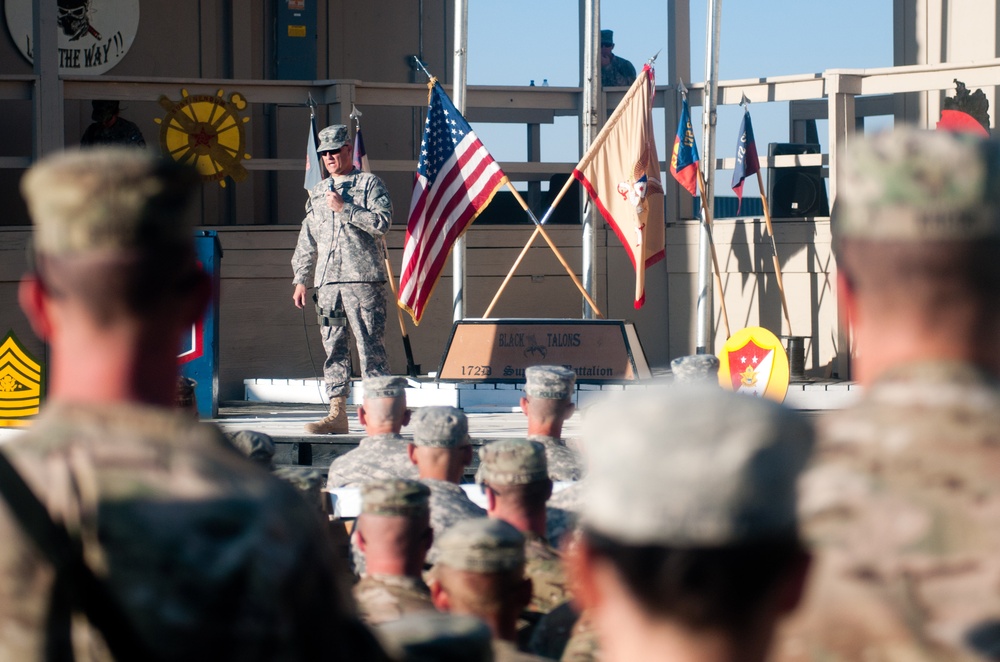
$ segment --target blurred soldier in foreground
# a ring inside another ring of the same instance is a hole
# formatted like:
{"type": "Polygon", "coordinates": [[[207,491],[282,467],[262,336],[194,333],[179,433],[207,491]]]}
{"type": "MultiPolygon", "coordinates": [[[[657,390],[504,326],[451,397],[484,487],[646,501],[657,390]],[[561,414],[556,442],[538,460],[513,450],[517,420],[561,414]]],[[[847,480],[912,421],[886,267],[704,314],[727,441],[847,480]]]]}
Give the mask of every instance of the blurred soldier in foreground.
{"type": "Polygon", "coordinates": [[[562,366],[530,366],[525,371],[524,394],[520,400],[520,406],[528,421],[528,439],[542,443],[546,451],[549,475],[555,481],[578,481],[583,475],[582,463],[579,453],[567,447],[561,436],[564,422],[574,414],[575,406],[572,401],[575,384],[575,372],[562,366]]]}
{"type": "Polygon", "coordinates": [[[316,289],[313,298],[327,356],[324,366],[324,380],[331,407],[327,417],[306,425],[307,432],[314,434],[344,434],[348,432],[346,400],[351,388],[351,363],[347,323],[355,335],[363,377],[390,374],[384,343],[384,330],[386,314],[385,265],[380,238],[389,231],[392,218],[391,198],[383,182],[374,174],[363,172],[353,166],[353,150],[346,125],[333,125],[320,130],[317,150],[329,177],[316,184],[311,191],[292,263],[294,274],[293,304],[300,309],[306,305],[306,293],[310,279],[316,289]]]}
{"type": "Polygon", "coordinates": [[[494,662],[490,630],[484,622],[475,617],[435,612],[422,612],[380,625],[376,630],[387,649],[400,662],[494,662]]]}
{"type": "Polygon", "coordinates": [[[174,408],[179,338],[201,315],[210,294],[208,279],[196,264],[189,206],[199,179],[193,169],[157,160],[145,150],[97,148],[45,158],[26,173],[21,186],[34,224],[32,271],[21,280],[19,300],[34,330],[50,345],[49,398],[30,431],[4,447],[0,510],[0,658],[12,660],[71,659],[81,660],[314,659],[334,654],[379,656],[366,648],[373,640],[352,616],[350,597],[331,566],[330,547],[317,515],[292,489],[239,454],[217,430],[174,408]]]}
{"type": "Polygon", "coordinates": [[[820,445],[815,467],[806,475],[804,498],[807,532],[818,546],[817,567],[802,615],[789,630],[781,659],[845,660],[850,659],[965,660],[1000,659],[1000,395],[996,379],[1000,364],[1000,146],[997,142],[901,127],[888,134],[856,140],[847,153],[832,221],[838,264],[838,289],[857,342],[852,372],[865,387],[856,405],[819,419],[820,445]]]}
{"type": "Polygon", "coordinates": [[[609,403],[586,429],[586,452],[591,460],[579,539],[566,557],[575,600],[588,612],[599,638],[603,660],[736,660],[756,662],[766,658],[776,624],[796,606],[805,580],[809,557],[798,537],[796,518],[796,478],[808,460],[814,433],[801,416],[772,402],[705,387],[673,387],[665,394],[609,403]]]}
{"type": "Polygon", "coordinates": [[[481,448],[480,480],[486,496],[488,517],[505,520],[525,536],[526,573],[533,583],[532,600],[528,608],[533,626],[539,616],[548,612],[569,599],[560,554],[549,545],[546,539],[546,503],[552,491],[552,482],[547,473],[545,450],[541,443],[521,439],[499,440],[481,448]]]}
{"type": "Polygon", "coordinates": [[[410,421],[410,412],[407,408],[405,390],[408,385],[406,378],[398,376],[378,376],[366,378],[363,383],[364,393],[363,403],[358,409],[358,416],[366,431],[366,436],[357,447],[332,461],[328,473],[327,488],[357,487],[370,480],[396,478],[417,478],[417,472],[407,455],[407,443],[400,435],[400,431],[410,421]]]}
{"type": "MultiPolygon", "coordinates": [[[[468,421],[463,411],[446,405],[420,408],[415,415],[413,441],[408,447],[408,453],[411,460],[418,468],[420,480],[430,488],[431,523],[435,537],[439,537],[456,522],[473,517],[485,517],[486,511],[473,502],[459,485],[466,467],[471,464],[473,452],[468,432],[468,421]]],[[[428,561],[434,564],[437,552],[436,544],[430,551],[428,561]]]]}
{"type": "Polygon", "coordinates": [[[523,536],[513,527],[502,520],[490,519],[473,519],[460,522],[444,533],[439,542],[440,556],[434,568],[431,584],[432,598],[438,609],[456,614],[476,616],[488,625],[494,637],[494,659],[500,662],[517,662],[543,659],[517,651],[516,643],[516,627],[519,616],[531,599],[531,580],[524,576],[525,557],[523,536]]]}
{"type": "Polygon", "coordinates": [[[422,578],[425,558],[433,540],[429,517],[429,488],[416,480],[390,479],[366,483],[361,489],[362,509],[355,528],[355,535],[366,560],[366,573],[353,589],[363,619],[371,626],[398,619],[407,614],[427,610],[434,611],[429,590],[422,578]]]}

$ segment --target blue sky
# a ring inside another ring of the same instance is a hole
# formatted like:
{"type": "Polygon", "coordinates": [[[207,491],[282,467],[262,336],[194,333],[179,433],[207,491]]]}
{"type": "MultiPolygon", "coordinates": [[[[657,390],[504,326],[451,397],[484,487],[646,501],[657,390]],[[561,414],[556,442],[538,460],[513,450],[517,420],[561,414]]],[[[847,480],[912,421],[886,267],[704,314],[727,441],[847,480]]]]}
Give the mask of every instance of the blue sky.
{"type": "MultiPolygon", "coordinates": [[[[892,65],[892,0],[726,0],[722,2],[719,77],[723,80],[815,73],[829,69],[887,67],[892,65]]],[[[579,0],[470,0],[469,9],[468,84],[527,85],[533,78],[537,86],[546,78],[552,86],[579,86],[579,0]]],[[[637,67],[660,49],[658,84],[665,84],[668,45],[666,1],[638,3],[633,0],[602,0],[600,9],[602,27],[615,30],[615,53],[632,61],[637,67]]],[[[542,160],[574,161],[580,157],[577,147],[579,128],[577,118],[557,118],[557,124],[542,126],[542,160]]],[[[477,123],[474,128],[498,160],[524,160],[526,152],[524,127],[477,123]]],[[[765,155],[768,142],[788,142],[787,103],[757,103],[751,107],[758,147],[765,155]]],[[[693,82],[704,81],[707,0],[691,1],[691,68],[693,82]]],[[[721,107],[717,127],[717,158],[733,157],[741,110],[737,107],[721,107]]],[[[657,145],[661,158],[674,137],[657,135],[657,145]]],[[[694,108],[698,142],[701,146],[700,113],[694,108]]],[[[756,184],[748,181],[745,194],[756,195],[756,184]]],[[[727,182],[732,173],[720,172],[718,182],[727,182]]],[[[728,194],[728,186],[718,186],[718,195],[728,194]]],[[[819,128],[821,139],[826,130],[825,121],[819,128]]],[[[664,122],[656,120],[658,131],[664,122]]]]}

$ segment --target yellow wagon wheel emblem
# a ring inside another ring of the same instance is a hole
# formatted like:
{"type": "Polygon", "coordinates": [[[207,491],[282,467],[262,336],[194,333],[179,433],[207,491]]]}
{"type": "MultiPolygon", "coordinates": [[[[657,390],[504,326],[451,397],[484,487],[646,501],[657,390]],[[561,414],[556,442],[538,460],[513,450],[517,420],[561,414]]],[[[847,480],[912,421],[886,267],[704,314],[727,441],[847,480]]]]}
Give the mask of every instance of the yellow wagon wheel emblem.
{"type": "Polygon", "coordinates": [[[227,175],[237,182],[245,180],[248,174],[241,161],[252,157],[244,152],[246,146],[244,124],[250,120],[238,114],[248,106],[245,99],[240,93],[232,93],[228,101],[223,98],[223,90],[219,90],[216,96],[206,95],[189,96],[186,89],[181,89],[182,99],[176,103],[164,95],[159,98],[160,105],[167,111],[165,117],[156,121],[160,126],[160,144],[163,152],[179,162],[194,165],[206,182],[216,181],[224,188],[227,175]]]}

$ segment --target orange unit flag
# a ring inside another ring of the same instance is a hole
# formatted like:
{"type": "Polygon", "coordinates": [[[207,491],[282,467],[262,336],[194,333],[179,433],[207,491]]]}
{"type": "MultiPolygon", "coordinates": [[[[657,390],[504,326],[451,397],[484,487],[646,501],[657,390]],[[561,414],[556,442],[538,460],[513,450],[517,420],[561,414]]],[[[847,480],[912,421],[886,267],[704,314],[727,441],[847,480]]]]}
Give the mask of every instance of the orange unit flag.
{"type": "Polygon", "coordinates": [[[639,309],[645,302],[645,269],[665,258],[664,195],[653,131],[652,114],[652,100],[654,89],[653,69],[646,65],[572,174],[584,187],[598,210],[614,230],[628,254],[636,273],[634,308],[639,309]]]}

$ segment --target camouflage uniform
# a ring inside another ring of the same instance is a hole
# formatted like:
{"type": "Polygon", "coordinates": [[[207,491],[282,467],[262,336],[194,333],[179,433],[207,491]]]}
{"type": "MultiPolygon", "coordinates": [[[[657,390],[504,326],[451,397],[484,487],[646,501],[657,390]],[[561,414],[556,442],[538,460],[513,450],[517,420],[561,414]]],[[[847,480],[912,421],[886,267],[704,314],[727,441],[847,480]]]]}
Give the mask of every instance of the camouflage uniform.
{"type": "Polygon", "coordinates": [[[610,63],[608,67],[602,67],[601,72],[602,86],[606,87],[619,86],[629,87],[635,82],[637,76],[635,68],[630,61],[612,54],[610,63]]]}
{"type": "Polygon", "coordinates": [[[971,651],[997,650],[998,634],[982,626],[1000,617],[1000,529],[997,514],[1000,510],[997,469],[1000,465],[1000,389],[994,379],[962,363],[930,362],[900,366],[883,374],[864,393],[858,405],[820,419],[821,455],[804,481],[807,533],[820,548],[807,601],[795,622],[789,626],[780,649],[780,660],[856,659],[965,660],[981,659],[971,651]]]}
{"type": "MultiPolygon", "coordinates": [[[[413,444],[418,447],[444,448],[453,451],[472,444],[468,432],[468,421],[464,413],[458,408],[442,406],[422,407],[415,414],[413,422],[413,444]]],[[[457,483],[422,477],[421,481],[430,488],[431,525],[434,530],[435,541],[428,555],[428,563],[432,564],[437,560],[440,536],[457,522],[467,519],[485,517],[486,511],[474,503],[457,483]]]]}
{"type": "Polygon", "coordinates": [[[430,590],[421,578],[378,574],[363,576],[353,590],[362,619],[371,626],[399,619],[410,613],[435,610],[430,598],[430,590]]]}
{"type": "Polygon", "coordinates": [[[378,479],[397,478],[407,478],[414,479],[418,477],[417,467],[410,461],[407,452],[407,441],[401,436],[394,433],[363,438],[358,447],[334,459],[331,463],[327,479],[327,489],[334,489],[344,487],[358,487],[365,482],[378,479]]]}
{"type": "MultiPolygon", "coordinates": [[[[543,489],[551,484],[545,449],[541,443],[520,439],[508,439],[490,443],[480,448],[480,482],[494,494],[499,508],[503,503],[505,489],[521,486],[543,489]]],[[[530,530],[522,530],[525,540],[525,574],[532,579],[533,587],[532,600],[528,607],[528,620],[534,623],[538,621],[538,615],[546,613],[569,599],[560,554],[549,545],[545,538],[530,530]]],[[[526,504],[521,512],[526,517],[534,517],[541,505],[541,495],[537,496],[536,504],[526,504]]],[[[491,512],[490,517],[498,517],[498,512],[491,512]]]]}
{"type": "Polygon", "coordinates": [[[532,601],[528,607],[529,611],[543,614],[566,602],[570,597],[560,554],[542,537],[530,532],[524,533],[526,540],[526,561],[525,572],[533,581],[532,601]]]}
{"type": "MultiPolygon", "coordinates": [[[[214,656],[235,659],[315,659],[328,649],[324,627],[332,615],[348,613],[347,596],[334,575],[330,549],[317,516],[292,489],[242,457],[226,441],[218,429],[167,410],[134,405],[74,406],[52,404],[46,407],[29,432],[4,447],[4,451],[55,520],[63,524],[96,574],[103,578],[144,640],[152,642],[163,660],[201,659],[214,656]]],[[[4,542],[0,556],[0,658],[12,660],[43,659],[53,588],[53,569],[13,519],[6,502],[0,500],[0,533],[4,542]]],[[[80,618],[72,625],[78,659],[110,660],[97,634],[80,618]]]]}
{"type": "Polygon", "coordinates": [[[542,443],[545,448],[549,474],[553,481],[577,481],[584,477],[583,464],[580,454],[576,451],[567,447],[564,440],[553,437],[542,435],[527,435],[529,440],[542,443]]]}
{"type": "MultiPolygon", "coordinates": [[[[779,659],[954,660],[996,659],[1000,645],[1000,397],[992,354],[977,353],[977,345],[995,342],[988,334],[995,328],[998,272],[992,255],[972,251],[980,245],[995,246],[1000,239],[999,171],[1000,149],[995,142],[898,127],[891,133],[855,141],[849,148],[841,191],[834,211],[835,243],[857,311],[855,323],[870,335],[881,332],[883,321],[867,311],[912,281],[913,275],[900,273],[900,280],[884,282],[865,271],[864,258],[884,247],[919,252],[955,247],[959,250],[945,254],[955,267],[965,267],[960,285],[975,279],[978,290],[954,306],[940,301],[949,290],[928,295],[915,289],[915,302],[899,311],[902,323],[915,319],[908,353],[884,364],[870,362],[871,375],[857,404],[819,419],[820,453],[802,486],[806,530],[816,547],[813,577],[804,607],[784,634],[779,659]],[[953,336],[949,349],[956,356],[982,357],[983,365],[942,358],[940,332],[922,319],[933,319],[953,336]],[[969,326],[964,319],[989,320],[969,326]]],[[[921,278],[916,287],[930,289],[950,263],[940,261],[923,273],[907,252],[897,259],[921,278]]],[[[863,349],[856,362],[864,366],[863,349]]]]}
{"type": "Polygon", "coordinates": [[[474,616],[429,612],[421,612],[378,626],[378,631],[390,652],[395,653],[395,658],[401,662],[425,662],[433,660],[441,660],[449,662],[492,662],[494,658],[491,644],[492,635],[487,625],[474,616]]]}
{"type": "Polygon", "coordinates": [[[438,538],[448,529],[458,522],[471,518],[486,518],[486,511],[471,500],[461,486],[447,481],[431,479],[420,479],[431,491],[430,503],[431,515],[431,525],[435,535],[435,541],[428,555],[428,562],[432,564],[436,561],[438,553],[438,538]]]}
{"type": "MultiPolygon", "coordinates": [[[[346,319],[355,333],[363,377],[390,373],[384,345],[384,329],[386,316],[385,269],[381,237],[389,231],[392,218],[391,200],[384,184],[377,176],[355,169],[346,176],[326,179],[315,185],[306,204],[306,213],[292,259],[294,275],[293,284],[308,286],[311,273],[313,286],[317,288],[318,306],[325,311],[332,311],[331,319],[346,319]],[[335,186],[345,201],[345,210],[335,213],[328,205],[325,194],[335,186]]],[[[327,358],[323,367],[327,394],[332,399],[350,394],[351,365],[347,326],[332,324],[320,327],[327,358]]],[[[321,131],[321,141],[332,127],[321,131]]]]}
{"type": "MultiPolygon", "coordinates": [[[[439,538],[440,550],[439,565],[462,571],[487,574],[512,571],[525,566],[524,536],[508,523],[495,519],[469,520],[457,524],[439,538]]],[[[498,662],[530,662],[544,659],[519,651],[514,642],[501,640],[494,636],[493,645],[494,660],[498,662]]]]}

